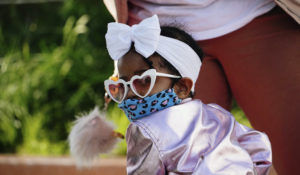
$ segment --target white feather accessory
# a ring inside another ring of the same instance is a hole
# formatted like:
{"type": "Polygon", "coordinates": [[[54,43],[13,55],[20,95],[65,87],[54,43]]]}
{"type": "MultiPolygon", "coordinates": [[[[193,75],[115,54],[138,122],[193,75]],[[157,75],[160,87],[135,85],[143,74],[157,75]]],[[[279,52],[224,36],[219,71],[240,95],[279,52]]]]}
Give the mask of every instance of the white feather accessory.
{"type": "Polygon", "coordinates": [[[100,153],[106,153],[112,150],[118,141],[118,137],[123,138],[125,137],[121,134],[114,131],[114,125],[110,122],[105,119],[104,114],[99,112],[97,106],[94,110],[87,115],[85,115],[76,120],[74,125],[71,131],[68,139],[69,141],[70,150],[72,155],[75,158],[77,167],[83,167],[91,165],[91,164],[100,153]]]}

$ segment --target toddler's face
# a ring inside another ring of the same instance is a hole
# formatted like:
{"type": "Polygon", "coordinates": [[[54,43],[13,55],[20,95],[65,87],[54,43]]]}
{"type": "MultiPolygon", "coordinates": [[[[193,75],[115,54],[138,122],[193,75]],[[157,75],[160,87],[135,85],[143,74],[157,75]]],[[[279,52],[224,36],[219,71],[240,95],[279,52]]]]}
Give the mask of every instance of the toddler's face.
{"type": "MultiPolygon", "coordinates": [[[[136,75],[140,75],[150,68],[150,67],[145,61],[143,57],[139,54],[133,51],[130,51],[120,59],[118,60],[118,64],[119,78],[128,81],[130,80],[132,76],[136,75]]],[[[161,91],[168,89],[172,87],[172,82],[173,82],[171,78],[157,76],[156,79],[155,83],[153,88],[148,96],[152,95],[161,91]]],[[[169,70],[166,68],[162,68],[162,67],[158,65],[160,64],[159,60],[159,56],[152,56],[148,58],[153,64],[153,68],[155,68],[157,72],[167,73],[170,74],[169,70]]],[[[135,98],[138,99],[139,97],[134,94],[130,88],[129,89],[128,93],[125,99],[131,98],[135,98]]]]}

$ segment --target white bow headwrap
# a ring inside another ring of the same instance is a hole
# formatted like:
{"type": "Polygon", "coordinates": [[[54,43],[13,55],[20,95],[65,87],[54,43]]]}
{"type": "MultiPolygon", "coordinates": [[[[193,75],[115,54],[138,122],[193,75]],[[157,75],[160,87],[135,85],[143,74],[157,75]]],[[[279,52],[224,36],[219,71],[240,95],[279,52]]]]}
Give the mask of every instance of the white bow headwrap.
{"type": "Polygon", "coordinates": [[[182,77],[188,77],[193,80],[193,84],[192,91],[194,91],[195,82],[196,82],[201,65],[200,59],[196,52],[189,46],[183,42],[176,39],[171,38],[159,35],[161,31],[157,15],[145,19],[138,24],[131,27],[127,25],[119,23],[108,23],[108,30],[105,36],[108,51],[113,60],[118,60],[127,53],[130,49],[133,41],[136,52],[147,58],[155,52],[159,54],[178,70],[182,77]]]}
{"type": "Polygon", "coordinates": [[[157,47],[161,30],[160,29],[159,23],[153,23],[153,18],[147,18],[137,25],[134,25],[131,27],[127,25],[119,23],[108,23],[108,30],[105,36],[107,45],[108,51],[113,60],[117,60],[127,53],[131,47],[132,41],[134,44],[135,50],[146,58],[152,55],[155,51],[157,47]]]}

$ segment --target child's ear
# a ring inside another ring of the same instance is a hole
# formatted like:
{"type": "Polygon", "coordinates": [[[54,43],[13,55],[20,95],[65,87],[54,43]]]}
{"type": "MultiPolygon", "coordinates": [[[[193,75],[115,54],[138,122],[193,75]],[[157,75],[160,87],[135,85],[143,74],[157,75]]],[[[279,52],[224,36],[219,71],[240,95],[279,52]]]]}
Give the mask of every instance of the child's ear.
{"type": "Polygon", "coordinates": [[[173,87],[175,92],[180,99],[184,99],[188,97],[189,97],[191,90],[191,89],[193,85],[193,81],[189,78],[185,77],[183,78],[182,78],[175,83],[174,87],[173,87]]]}

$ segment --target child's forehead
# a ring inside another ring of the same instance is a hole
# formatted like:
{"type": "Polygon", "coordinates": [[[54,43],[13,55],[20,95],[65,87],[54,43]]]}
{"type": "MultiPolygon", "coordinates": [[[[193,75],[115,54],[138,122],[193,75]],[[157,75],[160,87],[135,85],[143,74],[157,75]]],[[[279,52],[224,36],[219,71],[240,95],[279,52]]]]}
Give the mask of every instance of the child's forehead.
{"type": "Polygon", "coordinates": [[[120,59],[118,61],[117,68],[118,66],[119,77],[122,78],[122,77],[129,78],[134,75],[138,75],[151,68],[153,68],[157,70],[159,72],[169,73],[168,69],[167,69],[163,66],[163,62],[161,57],[157,54],[155,54],[149,57],[150,58],[145,58],[139,54],[133,51],[131,51],[126,54],[120,59]]]}
{"type": "Polygon", "coordinates": [[[148,64],[142,59],[144,59],[142,56],[137,53],[133,52],[128,52],[128,53],[124,55],[121,59],[118,60],[118,64],[117,64],[119,76],[121,78],[127,79],[133,76],[134,75],[142,73],[150,68],[148,64]]]}
{"type": "Polygon", "coordinates": [[[117,64],[119,71],[127,70],[129,68],[136,69],[146,67],[148,66],[144,60],[143,60],[144,58],[139,54],[135,52],[129,52],[126,54],[118,60],[118,64],[117,64]]]}

